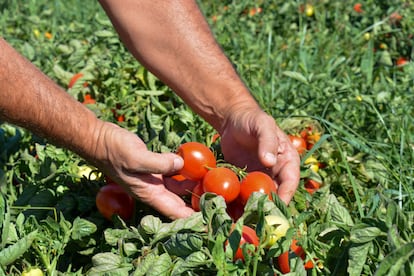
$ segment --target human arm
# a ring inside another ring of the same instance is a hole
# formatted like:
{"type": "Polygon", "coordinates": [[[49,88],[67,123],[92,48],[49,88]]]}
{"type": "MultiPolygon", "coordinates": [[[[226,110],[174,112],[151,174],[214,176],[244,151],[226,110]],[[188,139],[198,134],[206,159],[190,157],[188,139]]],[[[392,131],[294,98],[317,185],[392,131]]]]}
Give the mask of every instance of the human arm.
{"type": "Polygon", "coordinates": [[[280,186],[278,192],[282,200],[287,203],[291,200],[299,182],[299,157],[286,136],[279,128],[273,119],[261,109],[215,40],[209,26],[195,1],[186,0],[182,1],[124,0],[99,0],[111,19],[121,38],[129,50],[137,59],[177,93],[195,112],[199,114],[219,132],[222,138],[222,150],[227,160],[241,167],[247,166],[251,170],[255,169],[265,170],[274,177],[280,186]]]}
{"type": "Polygon", "coordinates": [[[181,198],[166,189],[161,174],[170,174],[175,172],[183,166],[182,159],[173,153],[158,154],[148,151],[145,144],[134,134],[113,124],[99,120],[93,112],[77,101],[9,45],[5,40],[0,38],[0,119],[23,127],[47,139],[54,144],[67,148],[78,154],[113,178],[131,193],[163,214],[171,218],[186,217],[194,211],[187,207],[181,198]]]}

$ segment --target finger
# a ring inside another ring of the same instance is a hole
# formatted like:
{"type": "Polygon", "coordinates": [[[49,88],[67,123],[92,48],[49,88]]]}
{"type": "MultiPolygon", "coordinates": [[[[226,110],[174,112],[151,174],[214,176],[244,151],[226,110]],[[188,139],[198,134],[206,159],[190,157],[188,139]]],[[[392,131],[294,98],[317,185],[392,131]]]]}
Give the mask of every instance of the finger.
{"type": "Polygon", "coordinates": [[[299,156],[295,150],[289,147],[279,156],[278,161],[278,166],[279,166],[277,174],[277,181],[279,184],[278,190],[278,194],[281,200],[287,204],[291,201],[297,188],[299,184],[300,176],[300,160],[299,156]]]}
{"type": "Polygon", "coordinates": [[[277,162],[277,155],[279,144],[279,140],[277,135],[278,131],[276,124],[274,123],[274,119],[266,116],[266,120],[271,120],[271,123],[262,122],[258,131],[258,154],[260,162],[266,167],[270,167],[274,166],[277,162]]]}
{"type": "Polygon", "coordinates": [[[165,216],[166,216],[173,220],[180,218],[185,218],[191,216],[195,212],[192,208],[188,207],[185,203],[180,197],[173,193],[167,190],[162,190],[154,200],[149,203],[153,208],[165,216]]]}
{"type": "Polygon", "coordinates": [[[179,156],[173,153],[156,153],[149,151],[144,151],[140,153],[140,156],[137,156],[137,163],[134,167],[134,171],[138,173],[145,174],[154,174],[171,175],[175,173],[183,167],[184,163],[183,159],[179,156]]]}
{"type": "Polygon", "coordinates": [[[132,192],[139,197],[142,202],[150,206],[157,211],[167,217],[174,220],[180,218],[184,218],[189,216],[195,212],[192,208],[188,207],[182,199],[182,198],[171,192],[166,189],[163,182],[161,175],[141,175],[139,179],[145,183],[144,189],[142,185],[130,185],[129,187],[132,192]]]}

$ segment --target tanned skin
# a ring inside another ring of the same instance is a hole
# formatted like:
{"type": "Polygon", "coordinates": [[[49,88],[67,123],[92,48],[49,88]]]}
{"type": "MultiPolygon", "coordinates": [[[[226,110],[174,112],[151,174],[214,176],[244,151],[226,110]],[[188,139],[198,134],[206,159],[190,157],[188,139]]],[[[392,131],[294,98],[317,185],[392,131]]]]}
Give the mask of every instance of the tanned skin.
{"type": "MultiPolygon", "coordinates": [[[[276,125],[275,120],[261,109],[217,43],[203,15],[195,1],[119,0],[99,0],[125,45],[138,61],[145,66],[176,93],[198,114],[214,127],[221,136],[221,144],[226,160],[249,170],[263,170],[273,177],[278,186],[278,194],[285,203],[289,203],[299,183],[299,156],[284,132],[276,125]]],[[[0,39],[0,119],[23,127],[46,138],[54,144],[70,149],[111,177],[137,198],[171,219],[186,217],[195,212],[177,195],[173,180],[162,176],[175,174],[183,165],[183,160],[174,153],[155,153],[148,150],[144,142],[134,134],[116,125],[98,119],[95,114],[73,98],[9,45],[5,40],[0,39]]]]}

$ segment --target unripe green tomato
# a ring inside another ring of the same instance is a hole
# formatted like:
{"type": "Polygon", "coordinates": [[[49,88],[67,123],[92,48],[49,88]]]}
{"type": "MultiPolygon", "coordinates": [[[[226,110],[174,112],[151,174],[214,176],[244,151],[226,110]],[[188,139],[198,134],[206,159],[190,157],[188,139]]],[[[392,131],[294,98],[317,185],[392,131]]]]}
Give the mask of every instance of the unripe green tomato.
{"type": "Polygon", "coordinates": [[[285,236],[287,232],[290,227],[289,221],[285,218],[281,216],[273,215],[267,215],[265,218],[266,225],[265,226],[266,233],[267,237],[267,242],[266,246],[269,247],[273,246],[279,239],[285,236]]]}
{"type": "Polygon", "coordinates": [[[21,276],[42,276],[44,275],[43,272],[40,268],[32,268],[27,271],[22,272],[21,276]]]}

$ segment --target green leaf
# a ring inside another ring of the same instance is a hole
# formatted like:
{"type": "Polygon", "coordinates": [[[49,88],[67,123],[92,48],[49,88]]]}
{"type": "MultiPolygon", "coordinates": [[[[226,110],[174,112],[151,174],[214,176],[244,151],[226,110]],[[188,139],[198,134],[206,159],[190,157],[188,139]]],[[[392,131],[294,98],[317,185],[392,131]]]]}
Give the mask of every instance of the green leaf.
{"type": "Polygon", "coordinates": [[[154,234],[158,234],[157,233],[161,227],[162,223],[162,221],[157,217],[151,215],[147,215],[141,219],[140,226],[145,232],[146,233],[150,235],[154,234]]]}
{"type": "Polygon", "coordinates": [[[308,85],[309,83],[306,77],[300,73],[299,72],[289,71],[284,71],[283,74],[284,75],[291,78],[299,81],[304,84],[308,85]]]}
{"type": "Polygon", "coordinates": [[[143,257],[138,258],[136,268],[133,275],[136,276],[141,276],[146,275],[147,271],[152,268],[158,256],[157,255],[156,251],[151,251],[151,252],[143,257]]]}
{"type": "Polygon", "coordinates": [[[95,35],[98,37],[106,38],[110,37],[114,37],[115,35],[116,34],[112,31],[104,30],[99,30],[95,32],[95,35]]]}
{"type": "Polygon", "coordinates": [[[166,253],[164,253],[156,258],[151,269],[149,269],[145,275],[148,276],[165,276],[169,275],[172,265],[173,265],[171,257],[166,253]]]}
{"type": "Polygon", "coordinates": [[[36,237],[38,232],[39,231],[35,230],[22,238],[12,245],[9,246],[1,251],[0,252],[0,265],[2,266],[6,266],[13,263],[15,261],[25,253],[30,247],[32,243],[36,237]]]}
{"type": "Polygon", "coordinates": [[[93,223],[85,219],[83,219],[78,217],[74,220],[72,228],[71,238],[75,240],[79,240],[92,234],[96,232],[97,228],[97,226],[93,223]]]}
{"type": "Polygon", "coordinates": [[[365,228],[354,229],[356,228],[351,229],[350,240],[354,243],[365,243],[369,242],[382,235],[384,236],[387,234],[382,232],[380,228],[374,227],[363,227],[365,228]]]}
{"type": "Polygon", "coordinates": [[[331,217],[331,222],[335,222],[349,226],[353,226],[355,224],[354,223],[350,214],[346,208],[341,205],[335,196],[335,195],[331,194],[329,196],[327,204],[328,204],[328,211],[331,217]]]}
{"type": "Polygon", "coordinates": [[[88,271],[87,275],[128,275],[130,271],[133,267],[131,263],[124,263],[122,257],[113,253],[109,252],[99,253],[92,257],[92,261],[93,267],[88,271]]]}
{"type": "MultiPolygon", "coordinates": [[[[403,270],[404,266],[409,266],[412,264],[414,257],[414,242],[410,242],[393,251],[384,258],[381,262],[376,272],[375,271],[375,276],[388,276],[399,275],[403,270]]],[[[410,269],[412,274],[412,271],[412,265],[409,269],[410,269]]]]}
{"type": "Polygon", "coordinates": [[[353,275],[357,276],[361,275],[362,270],[364,265],[365,265],[368,253],[369,250],[372,245],[371,241],[366,243],[358,244],[352,244],[349,249],[348,254],[349,254],[348,265],[348,275],[353,275]]]}
{"type": "Polygon", "coordinates": [[[182,231],[205,232],[206,230],[201,213],[197,212],[190,216],[190,217],[178,219],[170,223],[162,223],[158,229],[157,233],[155,233],[153,243],[160,240],[170,236],[175,233],[182,231]]]}
{"type": "Polygon", "coordinates": [[[363,56],[361,62],[361,71],[364,75],[366,77],[368,85],[372,84],[373,77],[374,63],[374,61],[373,40],[370,40],[367,48],[364,55],[363,56]]]}
{"type": "Polygon", "coordinates": [[[171,236],[164,244],[166,251],[171,255],[181,257],[185,257],[189,255],[194,252],[199,251],[202,247],[203,243],[203,239],[199,234],[189,233],[178,233],[171,236]]]}
{"type": "Polygon", "coordinates": [[[218,233],[215,238],[215,242],[214,245],[212,249],[212,253],[213,261],[218,270],[220,271],[225,269],[226,258],[225,255],[224,246],[223,246],[227,238],[223,233],[218,233]]]}
{"type": "Polygon", "coordinates": [[[199,252],[194,252],[189,255],[184,259],[179,259],[176,263],[171,273],[171,276],[177,276],[182,275],[187,271],[193,271],[199,269],[204,266],[212,262],[207,258],[207,257],[205,253],[201,251],[197,251],[199,252]]]}
{"type": "Polygon", "coordinates": [[[104,235],[106,243],[112,246],[118,245],[117,244],[120,239],[125,240],[138,240],[142,241],[142,238],[137,231],[133,232],[128,229],[113,229],[109,228],[104,230],[104,235]]]}

